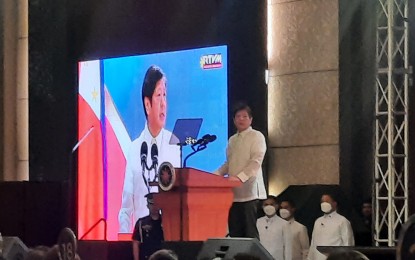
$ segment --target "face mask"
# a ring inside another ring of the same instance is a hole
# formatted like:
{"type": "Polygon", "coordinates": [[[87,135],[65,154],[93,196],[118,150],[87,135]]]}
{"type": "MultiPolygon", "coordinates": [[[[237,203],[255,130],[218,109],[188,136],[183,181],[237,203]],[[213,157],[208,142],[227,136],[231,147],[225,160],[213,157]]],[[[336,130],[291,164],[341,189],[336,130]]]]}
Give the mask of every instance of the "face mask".
{"type": "Polygon", "coordinates": [[[286,209],[280,209],[279,213],[280,213],[281,218],[286,219],[288,219],[291,215],[290,211],[289,211],[286,209]]]}
{"type": "Polygon", "coordinates": [[[330,212],[332,209],[332,207],[330,203],[326,202],[322,202],[321,205],[321,211],[323,211],[325,213],[330,213],[330,212]]]}
{"type": "Polygon", "coordinates": [[[268,206],[263,207],[263,210],[267,216],[271,216],[275,214],[276,213],[276,209],[275,207],[271,205],[266,205],[268,206]]]}

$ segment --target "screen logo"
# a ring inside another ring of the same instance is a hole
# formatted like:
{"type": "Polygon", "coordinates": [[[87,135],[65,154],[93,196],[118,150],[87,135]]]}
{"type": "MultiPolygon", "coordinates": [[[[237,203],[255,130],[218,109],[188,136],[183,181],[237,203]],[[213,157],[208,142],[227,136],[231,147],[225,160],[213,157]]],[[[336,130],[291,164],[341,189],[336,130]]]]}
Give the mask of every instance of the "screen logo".
{"type": "Polygon", "coordinates": [[[201,56],[200,61],[200,65],[202,69],[209,69],[222,68],[222,54],[218,53],[220,54],[210,54],[201,56]]]}

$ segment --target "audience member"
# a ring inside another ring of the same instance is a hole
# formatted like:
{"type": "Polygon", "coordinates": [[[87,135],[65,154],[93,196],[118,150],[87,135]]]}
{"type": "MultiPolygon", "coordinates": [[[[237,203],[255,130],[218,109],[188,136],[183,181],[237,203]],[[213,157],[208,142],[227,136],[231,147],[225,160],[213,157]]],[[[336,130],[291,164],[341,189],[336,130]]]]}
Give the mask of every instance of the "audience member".
{"type": "Polygon", "coordinates": [[[316,220],[314,225],[311,244],[308,259],[313,260],[324,260],[328,258],[324,255],[317,250],[317,246],[354,246],[354,238],[352,228],[350,222],[343,216],[337,213],[337,199],[331,194],[324,194],[321,198],[321,210],[323,211],[324,215],[316,220]]]}
{"type": "MultiPolygon", "coordinates": [[[[43,246],[38,246],[29,250],[28,254],[26,255],[25,260],[59,260],[63,259],[60,254],[58,245],[55,245],[51,247],[43,246]]],[[[81,259],[77,253],[75,251],[75,253],[71,259],[77,260],[81,259]]]]}
{"type": "Polygon", "coordinates": [[[357,246],[371,246],[372,244],[373,239],[372,218],[372,203],[371,198],[367,200],[363,201],[362,206],[361,204],[360,212],[363,224],[364,225],[360,225],[357,229],[355,233],[355,241],[357,246]]]}
{"type": "Polygon", "coordinates": [[[292,243],[292,238],[290,230],[289,223],[276,215],[277,201],[274,196],[269,196],[263,203],[263,209],[265,213],[265,216],[258,219],[257,222],[257,228],[259,233],[260,241],[266,250],[272,255],[274,259],[281,260],[293,259],[291,254],[292,248],[291,241],[292,243]]]}
{"type": "Polygon", "coordinates": [[[336,251],[330,254],[329,255],[327,259],[328,260],[368,260],[370,259],[363,254],[357,251],[353,250],[336,250],[336,251]]]}
{"type": "Polygon", "coordinates": [[[149,260],[177,260],[179,259],[177,255],[174,251],[165,249],[160,249],[152,254],[149,258],[149,260]]]}
{"type": "Polygon", "coordinates": [[[38,246],[30,249],[29,250],[25,258],[25,260],[43,260],[48,251],[49,251],[49,247],[45,246],[38,246]]]}
{"type": "Polygon", "coordinates": [[[239,253],[234,256],[233,260],[261,260],[260,258],[252,255],[248,253],[239,253]]]}
{"type": "Polygon", "coordinates": [[[292,260],[302,260],[307,259],[308,252],[309,248],[309,239],[307,229],[305,226],[295,220],[295,214],[296,208],[294,202],[290,200],[282,200],[280,207],[280,216],[288,222],[290,227],[292,238],[292,260]]]}

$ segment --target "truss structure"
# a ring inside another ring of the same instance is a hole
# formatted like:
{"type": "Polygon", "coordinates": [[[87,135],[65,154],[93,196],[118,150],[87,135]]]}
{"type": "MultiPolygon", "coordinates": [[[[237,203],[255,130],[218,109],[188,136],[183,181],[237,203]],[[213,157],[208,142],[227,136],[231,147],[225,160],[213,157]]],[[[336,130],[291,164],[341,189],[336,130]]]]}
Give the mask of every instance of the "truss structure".
{"type": "Polygon", "coordinates": [[[378,0],[377,19],[377,62],[376,105],[375,162],[374,203],[375,207],[374,226],[374,238],[376,245],[394,246],[397,241],[399,228],[408,219],[408,93],[409,77],[411,73],[409,66],[409,54],[408,45],[409,37],[408,20],[408,0],[378,0]]]}

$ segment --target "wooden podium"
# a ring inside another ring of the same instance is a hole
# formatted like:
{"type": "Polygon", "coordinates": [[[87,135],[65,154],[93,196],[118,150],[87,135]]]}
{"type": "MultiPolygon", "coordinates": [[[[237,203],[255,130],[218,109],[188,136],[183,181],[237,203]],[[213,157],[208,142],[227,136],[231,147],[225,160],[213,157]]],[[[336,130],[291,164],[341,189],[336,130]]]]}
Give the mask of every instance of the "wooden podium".
{"type": "Polygon", "coordinates": [[[224,237],[227,233],[227,226],[228,212],[233,200],[233,195],[232,188],[241,184],[239,183],[230,181],[220,176],[215,175],[199,170],[191,168],[175,168],[176,178],[172,189],[168,191],[160,190],[154,197],[155,203],[162,209],[162,221],[165,241],[203,241],[211,237],[224,237]]]}

